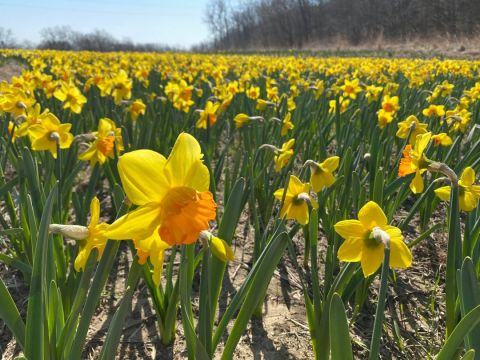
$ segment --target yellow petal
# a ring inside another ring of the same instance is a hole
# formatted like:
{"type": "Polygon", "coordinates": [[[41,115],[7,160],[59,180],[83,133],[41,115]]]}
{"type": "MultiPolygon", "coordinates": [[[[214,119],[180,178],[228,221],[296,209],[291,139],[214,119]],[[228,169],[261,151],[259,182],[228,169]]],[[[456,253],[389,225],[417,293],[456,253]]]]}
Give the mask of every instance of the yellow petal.
{"type": "Polygon", "coordinates": [[[305,185],[299,178],[294,175],[291,175],[289,180],[288,187],[288,193],[290,194],[297,195],[303,192],[304,192],[305,185]]]}
{"type": "Polygon", "coordinates": [[[90,222],[90,226],[98,224],[100,216],[100,202],[98,198],[97,197],[93,197],[91,201],[90,208],[90,215],[91,217],[90,222]]]}
{"type": "Polygon", "coordinates": [[[362,255],[363,243],[363,239],[358,237],[350,237],[342,243],[338,251],[337,256],[339,260],[347,262],[357,262],[361,260],[362,255]]]}
{"type": "Polygon", "coordinates": [[[328,187],[329,187],[334,184],[336,180],[334,176],[329,172],[318,171],[313,173],[310,180],[314,191],[316,192],[320,192],[323,188],[328,187]]]}
{"type": "Polygon", "coordinates": [[[344,239],[353,238],[363,238],[367,235],[368,231],[362,224],[359,220],[342,220],[344,221],[337,222],[334,226],[335,231],[344,239]]]}
{"type": "Polygon", "coordinates": [[[358,217],[363,226],[367,229],[370,230],[377,226],[382,228],[387,225],[387,219],[383,211],[378,204],[372,201],[370,201],[362,207],[359,212],[358,217]]]}
{"type": "Polygon", "coordinates": [[[423,154],[424,151],[428,145],[430,141],[432,133],[430,132],[420,135],[417,135],[416,140],[415,146],[415,150],[419,155],[423,154]]]}
{"type": "Polygon", "coordinates": [[[449,201],[450,199],[450,190],[451,192],[450,186],[445,186],[434,190],[436,195],[442,200],[445,201],[449,201]]]}
{"type": "Polygon", "coordinates": [[[407,268],[411,266],[412,260],[412,255],[410,250],[405,243],[401,240],[395,237],[391,237],[390,242],[390,246],[391,250],[390,255],[390,267],[399,268],[407,268]]]}
{"type": "Polygon", "coordinates": [[[461,185],[466,186],[472,186],[475,181],[475,171],[470,167],[466,167],[463,171],[461,177],[460,176],[461,185]]]}
{"type": "Polygon", "coordinates": [[[325,161],[320,164],[323,167],[327,169],[331,172],[335,171],[338,167],[340,159],[338,156],[334,156],[327,158],[325,161]]]}
{"type": "Polygon", "coordinates": [[[471,211],[477,207],[478,203],[478,199],[472,192],[465,190],[463,194],[459,198],[459,205],[460,209],[467,212],[471,211]]]}
{"type": "Polygon", "coordinates": [[[413,180],[411,181],[410,186],[411,191],[416,194],[421,193],[423,192],[424,188],[424,184],[423,179],[419,171],[416,171],[416,174],[413,180]]]}
{"type": "Polygon", "coordinates": [[[115,221],[114,223],[109,226],[104,235],[108,238],[114,240],[143,239],[152,235],[155,228],[159,226],[161,209],[159,203],[150,203],[140,207],[133,211],[128,213],[115,221]]]}
{"type": "Polygon", "coordinates": [[[293,219],[297,221],[302,225],[304,225],[308,224],[309,220],[309,212],[308,205],[304,202],[302,202],[302,203],[298,205],[292,204],[287,214],[287,218],[289,219],[293,219]]]}
{"type": "Polygon", "coordinates": [[[210,177],[208,168],[202,162],[203,155],[198,141],[191,135],[186,133],[182,133],[178,137],[165,166],[165,173],[171,187],[184,186],[192,188],[200,192],[208,191],[210,183],[210,177]]]}
{"type": "Polygon", "coordinates": [[[123,187],[129,199],[133,204],[142,205],[153,202],[160,202],[162,198],[169,188],[167,180],[164,175],[164,168],[167,160],[159,153],[149,150],[137,150],[125,154],[120,157],[118,164],[119,172],[123,187]]]}
{"type": "Polygon", "coordinates": [[[377,271],[381,265],[383,261],[384,255],[384,248],[383,244],[379,244],[373,247],[364,246],[363,248],[361,260],[361,265],[365,278],[377,271]]]}
{"type": "Polygon", "coordinates": [[[224,240],[214,236],[212,236],[211,241],[211,249],[213,254],[219,259],[224,262],[230,261],[234,260],[234,254],[229,245],[224,240]]]}

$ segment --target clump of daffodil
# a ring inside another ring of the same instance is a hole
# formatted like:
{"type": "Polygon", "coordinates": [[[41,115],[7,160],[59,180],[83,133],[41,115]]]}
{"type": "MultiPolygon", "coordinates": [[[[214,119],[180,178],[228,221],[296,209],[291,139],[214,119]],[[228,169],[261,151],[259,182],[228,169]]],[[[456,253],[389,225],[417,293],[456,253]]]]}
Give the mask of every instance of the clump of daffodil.
{"type": "Polygon", "coordinates": [[[118,168],[123,187],[130,202],[138,207],[114,222],[106,232],[106,236],[113,240],[134,239],[145,239],[151,236],[156,231],[162,240],[170,245],[181,244],[191,244],[197,240],[200,232],[209,228],[209,221],[216,219],[216,204],[209,189],[210,183],[210,176],[208,168],[203,164],[200,145],[194,137],[183,132],[178,137],[170,155],[167,160],[160,154],[150,150],[137,150],[122,155],[119,159],[118,168]]]}
{"type": "Polygon", "coordinates": [[[226,241],[215,236],[210,232],[206,230],[201,231],[199,236],[201,241],[205,243],[205,245],[210,247],[212,254],[220,260],[226,262],[234,260],[234,254],[232,250],[226,241]]]}
{"type": "Polygon", "coordinates": [[[410,174],[415,173],[415,177],[410,184],[411,191],[416,194],[423,192],[424,186],[422,175],[428,168],[432,162],[423,154],[430,141],[431,137],[431,133],[429,132],[417,136],[413,149],[411,145],[407,145],[403,151],[403,156],[400,162],[398,173],[398,175],[402,177],[410,174]]]}
{"type": "Polygon", "coordinates": [[[413,145],[417,139],[417,135],[426,133],[427,131],[428,124],[422,123],[419,121],[415,115],[411,115],[406,118],[408,119],[398,123],[398,129],[396,135],[398,137],[401,139],[406,139],[411,130],[411,134],[409,139],[409,143],[413,145]]]}
{"type": "MultiPolygon", "coordinates": [[[[459,206],[461,210],[468,212],[474,210],[478,206],[478,202],[480,197],[480,185],[475,185],[475,173],[474,169],[470,167],[466,167],[463,171],[458,182],[459,190],[459,206]]],[[[445,186],[435,190],[435,194],[443,201],[450,201],[451,186],[445,186]]]]}
{"type": "Polygon", "coordinates": [[[310,166],[311,173],[310,182],[314,191],[319,192],[325,188],[332,186],[336,180],[333,172],[338,168],[340,157],[336,156],[333,156],[326,159],[320,163],[315,162],[311,160],[307,160],[304,164],[310,166]]]}
{"type": "Polygon", "coordinates": [[[309,183],[304,183],[294,175],[290,175],[287,189],[281,188],[275,191],[274,195],[280,202],[284,197],[284,202],[279,215],[283,218],[290,219],[298,221],[302,225],[306,225],[309,221],[309,202],[314,209],[318,208],[318,203],[309,194],[311,187],[309,183]]]}
{"type": "Polygon", "coordinates": [[[70,147],[74,138],[73,134],[70,131],[72,125],[68,123],[61,124],[57,117],[50,112],[48,116],[43,118],[41,123],[33,126],[29,127],[29,133],[31,140],[31,146],[34,151],[41,151],[48,150],[56,160],[57,157],[57,146],[61,149],[66,149],[70,147]]]}
{"type": "Polygon", "coordinates": [[[130,105],[128,109],[129,112],[131,117],[133,121],[137,120],[140,115],[144,115],[146,110],[146,106],[143,102],[142,99],[135,99],[130,105]]]}
{"type": "Polygon", "coordinates": [[[211,101],[207,101],[204,110],[196,110],[200,113],[200,117],[197,122],[196,125],[197,128],[207,129],[207,122],[209,127],[213,126],[216,123],[217,119],[217,113],[220,106],[220,103],[215,103],[211,101]]]}
{"type": "Polygon", "coordinates": [[[77,272],[84,270],[87,261],[91,252],[94,248],[98,250],[97,262],[101,257],[107,242],[107,237],[105,236],[105,232],[109,225],[106,223],[99,223],[100,215],[100,202],[97,197],[94,197],[91,202],[90,207],[90,214],[91,218],[88,226],[52,224],[48,227],[51,233],[61,234],[66,237],[79,242],[79,251],[75,260],[74,267],[77,272]]]}
{"type": "Polygon", "coordinates": [[[70,109],[73,113],[80,114],[84,105],[87,103],[87,99],[81,92],[73,83],[65,82],[61,82],[60,86],[56,88],[54,93],[54,97],[62,102],[63,102],[63,109],[70,109]]]}
{"type": "Polygon", "coordinates": [[[358,214],[358,220],[344,220],[336,223],[334,227],[336,232],[345,240],[339,249],[337,255],[339,260],[347,262],[360,262],[364,276],[367,277],[377,271],[383,262],[384,256],[384,248],[385,240],[389,240],[390,246],[390,267],[399,268],[407,268],[411,266],[412,260],[412,255],[409,249],[404,242],[402,234],[399,228],[388,225],[386,216],[377,203],[370,201],[361,208],[358,214]]]}
{"type": "Polygon", "coordinates": [[[124,150],[121,128],[117,128],[114,122],[110,119],[106,118],[99,119],[98,131],[92,133],[94,141],[85,152],[79,155],[79,159],[85,161],[90,161],[90,165],[93,167],[96,163],[104,164],[109,158],[113,159],[115,155],[115,147],[118,154],[124,150]]]}

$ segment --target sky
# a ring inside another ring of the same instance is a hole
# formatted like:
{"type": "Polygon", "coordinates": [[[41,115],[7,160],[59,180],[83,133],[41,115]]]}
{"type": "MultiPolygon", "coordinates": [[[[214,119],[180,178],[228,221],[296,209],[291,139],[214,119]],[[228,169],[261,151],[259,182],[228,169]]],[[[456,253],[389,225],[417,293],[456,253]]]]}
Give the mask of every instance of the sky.
{"type": "Polygon", "coordinates": [[[111,0],[0,0],[1,27],[12,30],[17,41],[27,40],[37,44],[41,39],[40,32],[42,28],[60,25],[68,25],[74,30],[81,32],[89,32],[95,29],[105,30],[120,40],[126,38],[138,43],[157,43],[186,48],[198,43],[209,39],[207,26],[203,21],[207,0],[111,0]]]}

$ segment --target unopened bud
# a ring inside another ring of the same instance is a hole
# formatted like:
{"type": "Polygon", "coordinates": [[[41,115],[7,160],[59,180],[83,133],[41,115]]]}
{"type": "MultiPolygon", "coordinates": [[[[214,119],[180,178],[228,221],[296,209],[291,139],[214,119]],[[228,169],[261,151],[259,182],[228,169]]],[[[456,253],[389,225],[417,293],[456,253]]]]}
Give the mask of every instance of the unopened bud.
{"type": "Polygon", "coordinates": [[[85,240],[89,235],[89,231],[87,227],[78,225],[70,225],[54,224],[50,224],[49,229],[50,233],[56,234],[60,234],[68,238],[75,240],[85,240]]]}

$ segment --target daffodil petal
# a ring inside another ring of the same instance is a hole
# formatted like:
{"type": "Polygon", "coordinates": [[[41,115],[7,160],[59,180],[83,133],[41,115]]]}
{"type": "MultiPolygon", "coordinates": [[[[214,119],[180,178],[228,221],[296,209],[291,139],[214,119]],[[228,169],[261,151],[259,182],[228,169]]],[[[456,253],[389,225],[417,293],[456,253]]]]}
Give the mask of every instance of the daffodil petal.
{"type": "Polygon", "coordinates": [[[374,273],[378,270],[382,263],[384,258],[384,246],[381,244],[376,245],[378,246],[370,247],[364,246],[363,248],[361,260],[361,266],[365,277],[367,277],[374,273]]]}
{"type": "Polygon", "coordinates": [[[370,201],[362,207],[359,212],[358,217],[360,221],[365,228],[370,230],[377,226],[382,228],[387,225],[387,219],[383,211],[378,204],[372,201],[370,201]]]}
{"type": "Polygon", "coordinates": [[[445,186],[434,190],[435,194],[442,200],[445,201],[449,201],[450,197],[450,193],[451,191],[450,186],[445,186]]]}
{"type": "Polygon", "coordinates": [[[344,221],[337,222],[334,226],[335,231],[344,239],[353,238],[362,238],[366,236],[369,230],[365,228],[359,220],[342,220],[344,221]]]}
{"type": "Polygon", "coordinates": [[[109,226],[104,235],[108,238],[114,240],[143,239],[151,236],[156,227],[159,226],[161,209],[159,203],[150,203],[140,207],[133,211],[126,214],[118,219],[112,224],[109,226]]]}
{"type": "Polygon", "coordinates": [[[363,242],[364,242],[363,238],[355,237],[348,237],[343,243],[340,247],[337,254],[338,259],[342,261],[349,262],[356,262],[360,261],[362,256],[363,242]]]}
{"type": "Polygon", "coordinates": [[[186,133],[182,133],[178,137],[165,166],[165,172],[169,183],[171,187],[184,186],[192,188],[200,192],[206,191],[209,189],[210,177],[208,169],[202,162],[203,155],[198,141],[191,135],[186,133]]]}
{"type": "Polygon", "coordinates": [[[412,262],[412,255],[410,250],[406,244],[400,239],[395,237],[391,237],[390,242],[390,249],[391,247],[390,256],[390,267],[399,268],[407,268],[411,266],[412,262]]]}
{"type": "Polygon", "coordinates": [[[470,167],[466,167],[463,171],[460,178],[461,184],[462,185],[468,187],[472,185],[475,181],[475,171],[470,167]]]}
{"type": "Polygon", "coordinates": [[[424,189],[424,184],[422,176],[420,172],[418,171],[416,171],[415,177],[414,177],[409,186],[412,192],[416,194],[422,193],[424,189]]]}
{"type": "Polygon", "coordinates": [[[168,189],[168,182],[164,175],[164,171],[166,160],[161,154],[150,150],[137,150],[125,154],[120,157],[118,164],[119,172],[123,186],[128,198],[133,204],[142,205],[153,202],[160,202],[168,189]]]}

